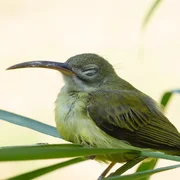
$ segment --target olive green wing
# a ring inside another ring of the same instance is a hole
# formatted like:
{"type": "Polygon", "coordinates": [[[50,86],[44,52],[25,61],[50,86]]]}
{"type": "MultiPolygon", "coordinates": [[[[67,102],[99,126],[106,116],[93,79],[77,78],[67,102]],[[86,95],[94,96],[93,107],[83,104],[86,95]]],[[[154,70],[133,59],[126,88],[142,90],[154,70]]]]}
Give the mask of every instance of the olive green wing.
{"type": "Polygon", "coordinates": [[[180,151],[180,135],[176,128],[172,125],[168,119],[164,116],[151,98],[144,94],[138,91],[97,91],[90,94],[90,98],[87,109],[89,115],[99,128],[108,134],[120,140],[126,141],[134,146],[145,148],[151,148],[161,150],[180,151]]]}

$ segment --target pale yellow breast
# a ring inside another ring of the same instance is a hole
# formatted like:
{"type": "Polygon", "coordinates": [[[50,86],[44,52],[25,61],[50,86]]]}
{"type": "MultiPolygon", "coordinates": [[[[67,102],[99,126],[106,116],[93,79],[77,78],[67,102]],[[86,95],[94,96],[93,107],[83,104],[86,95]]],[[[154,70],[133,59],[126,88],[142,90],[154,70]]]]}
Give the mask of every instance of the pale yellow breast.
{"type": "Polygon", "coordinates": [[[77,144],[79,140],[79,136],[82,136],[83,132],[87,128],[88,124],[88,120],[89,121],[86,115],[86,108],[87,94],[85,93],[64,93],[62,90],[59,95],[57,101],[56,99],[55,117],[57,128],[63,138],[69,141],[76,142],[77,144]]]}
{"type": "Polygon", "coordinates": [[[86,143],[96,147],[116,147],[127,148],[129,145],[114,138],[110,136],[104,132],[98,127],[87,113],[87,109],[88,93],[82,92],[71,93],[67,93],[62,90],[59,94],[57,101],[56,99],[55,117],[57,128],[63,138],[66,140],[76,143],[86,144],[86,143]]]}

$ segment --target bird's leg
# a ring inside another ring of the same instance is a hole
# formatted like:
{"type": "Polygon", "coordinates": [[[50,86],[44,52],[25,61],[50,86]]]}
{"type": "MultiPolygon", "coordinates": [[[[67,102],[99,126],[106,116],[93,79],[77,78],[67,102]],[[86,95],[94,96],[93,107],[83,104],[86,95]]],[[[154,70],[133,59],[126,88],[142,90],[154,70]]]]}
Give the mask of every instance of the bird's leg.
{"type": "Polygon", "coordinates": [[[102,180],[107,174],[116,163],[112,162],[102,173],[98,178],[98,180],[102,180]]]}

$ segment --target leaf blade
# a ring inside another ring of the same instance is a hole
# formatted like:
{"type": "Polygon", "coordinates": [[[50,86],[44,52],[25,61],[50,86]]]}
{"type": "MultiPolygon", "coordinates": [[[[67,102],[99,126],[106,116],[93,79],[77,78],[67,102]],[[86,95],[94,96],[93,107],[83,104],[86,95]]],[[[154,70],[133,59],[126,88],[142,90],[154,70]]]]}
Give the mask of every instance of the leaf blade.
{"type": "Polygon", "coordinates": [[[162,108],[166,107],[171,98],[173,94],[180,94],[180,89],[176,89],[174,90],[168,91],[164,93],[161,99],[161,105],[164,107],[162,108]]]}
{"type": "Polygon", "coordinates": [[[180,167],[180,164],[176,164],[178,165],[169,166],[155,169],[151,170],[149,170],[142,172],[137,172],[133,174],[121,176],[116,176],[103,179],[105,180],[139,180],[143,178],[148,177],[154,174],[165,171],[173,169],[178,168],[180,167]]]}
{"type": "Polygon", "coordinates": [[[143,157],[147,157],[158,158],[162,159],[171,160],[175,161],[180,162],[180,156],[170,155],[158,152],[143,151],[142,150],[141,154],[143,157]]]}
{"type": "Polygon", "coordinates": [[[28,128],[41,133],[58,138],[62,138],[61,137],[57,131],[55,127],[48,125],[38,121],[32,119],[27,117],[22,116],[17,114],[2,110],[0,110],[0,119],[1,119],[10,123],[11,123],[24,127],[28,128]]]}
{"type": "Polygon", "coordinates": [[[41,176],[50,172],[54,171],[58,169],[63,168],[70,165],[75,164],[86,160],[82,158],[75,158],[73,159],[59,163],[49,166],[48,166],[41,168],[31,171],[15,176],[8,178],[8,180],[16,180],[31,179],[41,176]]]}
{"type": "Polygon", "coordinates": [[[150,18],[151,19],[153,14],[162,1],[163,0],[155,0],[154,2],[148,11],[143,21],[141,29],[143,30],[148,26],[146,25],[150,22],[150,18]]]}
{"type": "Polygon", "coordinates": [[[110,177],[120,175],[122,174],[133,167],[134,166],[145,159],[144,157],[139,157],[134,159],[130,161],[129,161],[124,164],[114,172],[109,175],[108,177],[110,177]]]}
{"type": "MultiPolygon", "coordinates": [[[[137,172],[142,172],[147,170],[151,170],[154,169],[157,163],[157,159],[155,158],[148,158],[144,160],[139,166],[136,171],[137,172]]],[[[149,177],[143,177],[145,178],[141,178],[140,180],[149,180],[149,177]]]]}
{"type": "Polygon", "coordinates": [[[29,160],[48,159],[61,158],[65,158],[81,156],[100,155],[104,154],[123,153],[128,153],[140,155],[140,151],[131,149],[117,149],[99,148],[95,148],[83,147],[79,145],[71,144],[54,144],[52,145],[42,145],[28,146],[24,146],[6,147],[0,148],[0,161],[10,161],[29,160]]]}

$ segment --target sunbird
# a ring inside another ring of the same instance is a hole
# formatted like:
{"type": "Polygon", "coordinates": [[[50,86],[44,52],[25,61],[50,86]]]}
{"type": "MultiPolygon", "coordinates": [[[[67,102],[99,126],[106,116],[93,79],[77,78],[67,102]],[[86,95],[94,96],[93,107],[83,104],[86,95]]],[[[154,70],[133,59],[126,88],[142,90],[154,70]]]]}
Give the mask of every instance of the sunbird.
{"type": "MultiPolygon", "coordinates": [[[[89,53],[85,53],[71,57],[64,63],[48,61],[34,61],[17,64],[8,68],[9,69],[26,68],[45,68],[57,70],[62,73],[65,84],[61,89],[59,94],[55,103],[55,118],[57,129],[63,138],[68,141],[90,147],[105,148],[137,148],[150,149],[163,152],[168,154],[180,156],[180,134],[176,128],[163,114],[160,108],[152,98],[135,88],[129,83],[117,75],[113,67],[109,62],[99,55],[89,53]]],[[[107,169],[102,175],[101,178],[105,177],[109,169],[117,162],[126,162],[132,159],[132,155],[118,154],[112,154],[110,155],[97,156],[93,157],[97,160],[106,161],[110,161],[111,163],[107,169]]]]}

